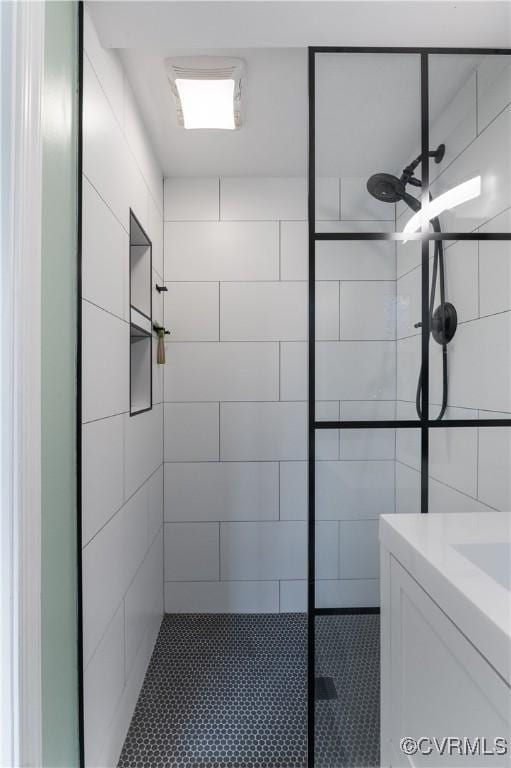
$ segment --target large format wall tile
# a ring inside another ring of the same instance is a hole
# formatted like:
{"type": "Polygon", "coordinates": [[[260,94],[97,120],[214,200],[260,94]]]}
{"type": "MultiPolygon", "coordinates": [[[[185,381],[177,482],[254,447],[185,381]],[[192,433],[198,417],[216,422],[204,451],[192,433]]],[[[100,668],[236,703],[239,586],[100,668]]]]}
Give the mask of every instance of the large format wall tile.
{"type": "Polygon", "coordinates": [[[307,285],[303,282],[230,282],[220,284],[220,337],[222,341],[290,341],[305,340],[307,336],[307,285]]]}
{"type": "Polygon", "coordinates": [[[339,524],[340,560],[340,578],[345,579],[378,579],[380,570],[379,559],[378,520],[359,520],[357,521],[343,521],[339,524]]]}
{"type": "Polygon", "coordinates": [[[394,399],[396,394],[396,350],[395,343],[387,341],[372,341],[356,342],[352,341],[330,342],[317,342],[316,351],[316,396],[322,400],[358,400],[362,399],[389,400],[394,399]]]}
{"type": "Polygon", "coordinates": [[[122,601],[127,590],[145,555],[147,547],[147,489],[144,487],[127,502],[124,506],[83,550],[84,631],[84,659],[86,664],[97,646],[115,612],[122,601]]]}
{"type": "Polygon", "coordinates": [[[220,179],[220,213],[223,220],[236,220],[240,221],[259,220],[303,220],[307,219],[306,200],[306,180],[302,178],[242,178],[233,177],[220,179]]]}
{"type": "MultiPolygon", "coordinates": [[[[479,248],[480,309],[481,316],[511,310],[511,242],[495,240],[493,241],[479,241],[479,248]]],[[[483,226],[480,231],[484,233],[511,233],[511,210],[507,210],[483,226]]]]}
{"type": "Polygon", "coordinates": [[[353,281],[351,282],[341,282],[340,291],[340,339],[345,340],[394,340],[396,335],[396,281],[353,281]]]}
{"type": "Polygon", "coordinates": [[[389,514],[394,512],[394,461],[342,461],[338,462],[322,461],[317,463],[316,474],[317,497],[316,504],[316,519],[351,520],[376,518],[381,514],[389,514]]]}
{"type": "Polygon", "coordinates": [[[83,418],[85,422],[129,411],[129,327],[127,323],[87,302],[83,302],[83,378],[82,382],[83,418]]]}
{"type": "Polygon", "coordinates": [[[278,223],[265,221],[241,222],[184,222],[166,223],[164,232],[165,252],[165,281],[204,281],[277,280],[279,275],[279,238],[278,223]]]}
{"type": "Polygon", "coordinates": [[[305,522],[279,522],[237,523],[221,523],[220,540],[221,566],[221,580],[228,580],[300,579],[306,576],[306,549],[307,539],[305,522]]]}
{"type": "Polygon", "coordinates": [[[166,178],[164,184],[164,213],[165,221],[217,221],[219,217],[219,178],[166,178]]]}
{"type": "Polygon", "coordinates": [[[122,319],[127,319],[128,297],[128,276],[127,271],[129,247],[128,235],[113,214],[88,181],[84,178],[82,272],[82,293],[84,298],[122,319]]]}
{"type": "Polygon", "coordinates": [[[471,231],[479,227],[487,221],[509,207],[511,200],[511,172],[509,139],[511,115],[511,111],[508,107],[496,118],[438,178],[432,186],[432,195],[436,196],[476,176],[481,176],[481,195],[442,214],[442,227],[445,232],[471,231]]]}
{"type": "Polygon", "coordinates": [[[124,498],[124,432],[123,415],[91,422],[83,426],[83,488],[82,535],[84,544],[88,542],[118,509],[122,506],[124,498]]]}
{"type": "Polygon", "coordinates": [[[218,462],[165,464],[165,521],[250,521],[278,519],[279,504],[278,493],[279,487],[278,464],[269,462],[236,462],[230,463],[218,462]]]}
{"type": "Polygon", "coordinates": [[[163,405],[156,405],[152,410],[133,417],[125,415],[125,493],[126,499],[149,478],[162,462],[163,444],[163,405]]]}
{"type": "Polygon", "coordinates": [[[511,427],[500,427],[498,428],[480,428],[479,433],[479,463],[478,486],[478,497],[483,503],[502,511],[509,511],[511,507],[511,427]]]}
{"type": "Polygon", "coordinates": [[[215,282],[182,282],[178,283],[166,283],[167,291],[165,295],[165,327],[171,331],[170,340],[175,341],[214,341],[219,340],[219,285],[215,282]]]}
{"type": "Polygon", "coordinates": [[[380,603],[380,587],[378,578],[371,579],[319,580],[316,584],[316,607],[321,608],[344,607],[377,607],[380,603]]]}
{"type": "Polygon", "coordinates": [[[165,584],[165,611],[171,613],[274,613],[279,611],[279,582],[275,580],[266,580],[262,581],[180,582],[170,582],[165,584]]]}
{"type": "Polygon", "coordinates": [[[219,579],[219,523],[166,523],[165,528],[165,581],[213,581],[219,579]]]}
{"type": "MultiPolygon", "coordinates": [[[[316,276],[318,280],[394,280],[396,273],[396,251],[394,242],[362,240],[358,241],[335,241],[318,242],[316,246],[316,276]]],[[[346,229],[346,221],[343,225],[346,229]]]]}
{"type": "Polygon", "coordinates": [[[148,627],[156,612],[158,597],[163,592],[163,573],[162,569],[163,557],[163,538],[161,534],[154,540],[127,592],[125,602],[126,677],[128,677],[135,662],[136,656],[148,627]]]}
{"type": "Polygon", "coordinates": [[[508,56],[494,56],[486,56],[484,60],[478,67],[478,128],[481,132],[511,101],[511,66],[508,56]]]}
{"type": "Polygon", "coordinates": [[[274,400],[278,398],[278,343],[186,343],[167,343],[167,359],[165,375],[165,400],[174,402],[240,400],[274,400]]]}
{"type": "Polygon", "coordinates": [[[86,724],[85,735],[85,761],[87,766],[94,766],[99,765],[99,755],[110,724],[124,689],[124,666],[125,662],[124,651],[124,611],[122,605],[116,612],[106,633],[84,672],[84,715],[86,724]]]}
{"type": "Polygon", "coordinates": [[[219,403],[164,403],[164,461],[217,461],[219,457],[219,403]]]}
{"type": "Polygon", "coordinates": [[[268,461],[306,459],[306,404],[299,402],[249,402],[245,403],[221,403],[221,459],[227,461],[268,461]]]}

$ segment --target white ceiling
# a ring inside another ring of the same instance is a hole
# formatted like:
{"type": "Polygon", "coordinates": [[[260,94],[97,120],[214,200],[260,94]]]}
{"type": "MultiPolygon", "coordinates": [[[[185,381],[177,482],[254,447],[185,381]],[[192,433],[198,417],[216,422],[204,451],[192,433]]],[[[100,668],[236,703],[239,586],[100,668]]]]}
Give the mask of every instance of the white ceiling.
{"type": "MultiPolygon", "coordinates": [[[[305,175],[307,164],[307,44],[365,45],[434,44],[504,46],[509,35],[510,4],[501,2],[364,2],[252,1],[215,2],[98,2],[89,4],[102,44],[121,48],[121,55],[164,175],[172,176],[305,175]],[[166,56],[198,54],[239,56],[247,61],[243,128],[238,131],[187,131],[177,126],[175,109],[164,67],[166,56]],[[234,40],[244,43],[243,47],[233,47],[234,40]],[[456,29],[446,22],[456,19],[456,29]]],[[[376,171],[399,172],[419,146],[420,84],[419,58],[390,55],[320,55],[317,63],[317,175],[364,176],[376,171]]],[[[473,56],[439,57],[431,61],[431,119],[445,107],[474,66],[473,56]]]]}

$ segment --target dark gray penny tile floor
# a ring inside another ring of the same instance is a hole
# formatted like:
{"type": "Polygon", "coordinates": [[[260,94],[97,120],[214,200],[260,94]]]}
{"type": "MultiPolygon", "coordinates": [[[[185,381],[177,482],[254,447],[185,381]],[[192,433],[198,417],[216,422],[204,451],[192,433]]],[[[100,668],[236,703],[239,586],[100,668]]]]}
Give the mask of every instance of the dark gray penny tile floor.
{"type": "MultiPolygon", "coordinates": [[[[164,618],[119,763],[121,768],[305,768],[307,748],[306,721],[307,624],[304,614],[206,615],[168,615],[164,618]]],[[[370,767],[378,765],[379,693],[378,642],[379,616],[323,616],[317,618],[317,674],[332,677],[339,699],[316,702],[316,768],[370,767]]]]}

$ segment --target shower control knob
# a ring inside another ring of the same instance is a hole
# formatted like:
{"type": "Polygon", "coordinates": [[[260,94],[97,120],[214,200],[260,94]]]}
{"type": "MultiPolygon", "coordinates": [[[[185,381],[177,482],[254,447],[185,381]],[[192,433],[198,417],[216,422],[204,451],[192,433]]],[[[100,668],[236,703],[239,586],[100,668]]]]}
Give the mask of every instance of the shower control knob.
{"type": "Polygon", "coordinates": [[[422,327],[422,322],[418,322],[414,324],[414,328],[416,328],[417,329],[422,327]]]}

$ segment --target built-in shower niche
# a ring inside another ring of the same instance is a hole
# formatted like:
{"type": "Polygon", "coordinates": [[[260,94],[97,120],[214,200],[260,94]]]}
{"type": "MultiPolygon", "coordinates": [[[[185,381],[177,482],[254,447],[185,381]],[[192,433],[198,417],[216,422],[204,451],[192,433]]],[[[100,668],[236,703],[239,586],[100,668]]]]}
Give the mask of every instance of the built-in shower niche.
{"type": "Polygon", "coordinates": [[[152,244],[134,213],[130,209],[130,256],[129,260],[130,286],[130,415],[135,415],[152,409],[152,297],[151,286],[152,264],[152,244]]]}

